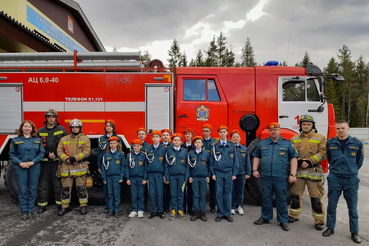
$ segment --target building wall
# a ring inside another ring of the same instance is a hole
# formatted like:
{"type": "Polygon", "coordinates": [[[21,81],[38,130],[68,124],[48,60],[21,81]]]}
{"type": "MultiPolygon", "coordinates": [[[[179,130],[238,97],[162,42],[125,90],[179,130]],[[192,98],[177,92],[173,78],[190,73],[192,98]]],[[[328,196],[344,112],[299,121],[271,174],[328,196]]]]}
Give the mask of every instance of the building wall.
{"type": "Polygon", "coordinates": [[[0,0],[1,11],[2,10],[32,30],[35,30],[50,40],[51,43],[55,43],[69,52],[71,52],[75,49],[80,52],[92,51],[96,51],[96,50],[85,33],[82,27],[73,14],[69,9],[52,1],[48,0],[0,0]],[[68,29],[68,23],[73,23],[68,29]]]}

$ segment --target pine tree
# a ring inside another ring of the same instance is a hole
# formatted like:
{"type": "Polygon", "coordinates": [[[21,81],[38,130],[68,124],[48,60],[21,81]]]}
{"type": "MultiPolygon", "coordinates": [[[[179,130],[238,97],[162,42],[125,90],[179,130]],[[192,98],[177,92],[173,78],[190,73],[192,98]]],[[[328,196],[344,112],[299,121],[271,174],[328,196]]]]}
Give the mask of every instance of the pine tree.
{"type": "MultiPolygon", "coordinates": [[[[336,82],[332,80],[329,76],[328,77],[327,75],[326,80],[325,94],[329,103],[333,104],[335,113],[335,118],[337,119],[341,119],[342,117],[342,111],[338,96],[337,95],[337,86],[341,85],[336,83],[343,83],[341,82],[336,82]]],[[[338,73],[338,64],[334,58],[332,57],[329,61],[327,66],[328,67],[324,69],[324,74],[329,74],[338,73]]]]}
{"type": "MultiPolygon", "coordinates": [[[[147,50],[143,51],[143,52],[140,57],[140,61],[144,63],[144,67],[147,68],[148,68],[148,65],[151,60],[151,55],[148,50],[147,50]]],[[[139,51],[140,53],[142,52],[140,51],[139,51]]]]}
{"type": "Polygon", "coordinates": [[[198,67],[202,67],[206,64],[204,64],[204,60],[203,55],[201,50],[199,50],[196,57],[194,63],[195,61],[195,66],[198,67]]]}
{"type": "Polygon", "coordinates": [[[233,51],[232,50],[232,46],[230,46],[230,49],[226,48],[225,55],[224,63],[224,67],[234,67],[235,63],[235,55],[233,51]]]}
{"type": "Polygon", "coordinates": [[[360,56],[356,62],[355,73],[355,79],[358,84],[358,91],[357,89],[358,94],[356,98],[357,98],[357,100],[355,104],[356,108],[354,115],[356,116],[357,122],[357,126],[360,127],[367,127],[368,123],[368,116],[369,112],[368,105],[368,89],[369,73],[369,69],[362,56],[360,56]]]}
{"type": "Polygon", "coordinates": [[[242,50],[241,61],[242,66],[247,67],[252,67],[257,65],[255,60],[254,57],[254,53],[253,46],[252,46],[249,38],[247,36],[247,39],[244,46],[243,48],[242,46],[242,50]]]}
{"type": "Polygon", "coordinates": [[[217,54],[218,48],[217,48],[215,36],[213,36],[213,40],[210,42],[210,46],[206,52],[207,58],[206,56],[205,65],[207,67],[217,67],[218,65],[218,58],[217,54]]]}
{"type": "Polygon", "coordinates": [[[189,64],[189,67],[196,67],[196,63],[194,59],[192,58],[189,64]]]}
{"type": "Polygon", "coordinates": [[[169,57],[171,57],[167,60],[169,63],[169,67],[172,68],[176,68],[178,66],[181,55],[180,48],[180,46],[177,40],[175,38],[172,43],[169,51],[168,52],[169,57]]]}
{"type": "Polygon", "coordinates": [[[305,66],[311,63],[311,62],[310,58],[307,51],[306,51],[302,60],[299,64],[299,67],[307,67],[305,66]]]}
{"type": "Polygon", "coordinates": [[[181,67],[187,67],[188,65],[187,55],[186,55],[184,51],[183,56],[182,54],[180,58],[179,65],[181,67]]]}
{"type": "Polygon", "coordinates": [[[226,43],[226,38],[221,31],[220,34],[218,38],[217,39],[217,52],[218,62],[218,66],[222,67],[226,67],[228,62],[226,43]]]}

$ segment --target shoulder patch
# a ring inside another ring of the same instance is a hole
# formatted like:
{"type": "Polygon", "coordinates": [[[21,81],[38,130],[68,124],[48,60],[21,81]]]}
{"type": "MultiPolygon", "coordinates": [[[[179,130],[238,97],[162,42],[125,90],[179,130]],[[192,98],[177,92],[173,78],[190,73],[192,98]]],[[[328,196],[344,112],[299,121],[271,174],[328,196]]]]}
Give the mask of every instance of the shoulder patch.
{"type": "Polygon", "coordinates": [[[203,150],[209,153],[212,153],[208,150],[205,149],[203,150]]]}
{"type": "Polygon", "coordinates": [[[162,144],[160,145],[166,148],[168,148],[168,146],[164,144],[162,144]]]}
{"type": "Polygon", "coordinates": [[[216,141],[212,143],[213,146],[217,144],[219,141],[216,141]]]}

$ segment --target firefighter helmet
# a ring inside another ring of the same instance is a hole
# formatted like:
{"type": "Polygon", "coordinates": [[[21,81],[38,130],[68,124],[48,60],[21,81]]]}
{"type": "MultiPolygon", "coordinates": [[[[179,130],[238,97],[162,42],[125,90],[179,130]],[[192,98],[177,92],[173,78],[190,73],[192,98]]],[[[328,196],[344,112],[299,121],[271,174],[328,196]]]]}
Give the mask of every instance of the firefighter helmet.
{"type": "Polygon", "coordinates": [[[312,116],[307,114],[305,115],[304,115],[300,118],[300,122],[310,122],[315,123],[315,122],[312,116]]]}
{"type": "Polygon", "coordinates": [[[54,109],[49,109],[45,112],[44,116],[45,114],[45,118],[47,118],[47,116],[56,116],[54,117],[58,118],[58,114],[56,110],[54,109]]]}
{"type": "Polygon", "coordinates": [[[82,131],[82,129],[83,125],[81,121],[76,118],[72,120],[71,120],[69,124],[69,128],[76,127],[80,127],[82,131]]]}
{"type": "Polygon", "coordinates": [[[313,129],[315,129],[316,132],[318,132],[315,126],[315,122],[312,116],[307,114],[302,116],[301,115],[299,126],[299,130],[301,133],[302,129],[302,122],[311,122],[312,124],[312,128],[307,132],[309,132],[313,129]]]}

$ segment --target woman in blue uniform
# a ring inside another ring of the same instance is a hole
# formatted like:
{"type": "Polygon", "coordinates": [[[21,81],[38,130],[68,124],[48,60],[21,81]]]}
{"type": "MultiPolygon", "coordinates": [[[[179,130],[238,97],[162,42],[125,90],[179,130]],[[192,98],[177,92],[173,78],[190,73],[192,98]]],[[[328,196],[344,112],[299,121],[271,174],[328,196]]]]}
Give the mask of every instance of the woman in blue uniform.
{"type": "MultiPolygon", "coordinates": [[[[105,124],[105,129],[104,127],[105,134],[99,138],[98,153],[98,160],[97,164],[98,166],[98,170],[101,174],[102,166],[102,159],[104,154],[105,154],[108,145],[108,139],[113,136],[118,137],[118,141],[121,145],[122,143],[122,139],[118,136],[117,136],[116,123],[113,119],[108,119],[105,124]]],[[[105,208],[104,212],[108,213],[109,209],[108,203],[108,189],[106,185],[104,183],[103,189],[105,197],[105,208]]]]}
{"type": "Polygon", "coordinates": [[[33,210],[37,195],[37,189],[41,168],[40,163],[45,153],[44,147],[40,138],[37,137],[37,130],[34,123],[32,121],[26,120],[21,123],[18,132],[18,137],[12,139],[9,155],[11,160],[14,164],[15,176],[18,188],[18,195],[19,203],[22,214],[21,220],[25,220],[28,218],[34,218],[33,210]]]}
{"type": "Polygon", "coordinates": [[[121,146],[118,141],[119,141],[118,137],[114,136],[108,139],[109,144],[107,151],[104,155],[102,159],[102,170],[101,174],[103,179],[104,185],[106,185],[108,189],[108,199],[109,209],[108,213],[106,217],[110,217],[117,214],[119,211],[121,198],[120,200],[121,183],[123,182],[124,175],[125,159],[124,155],[121,151],[121,146]]]}

